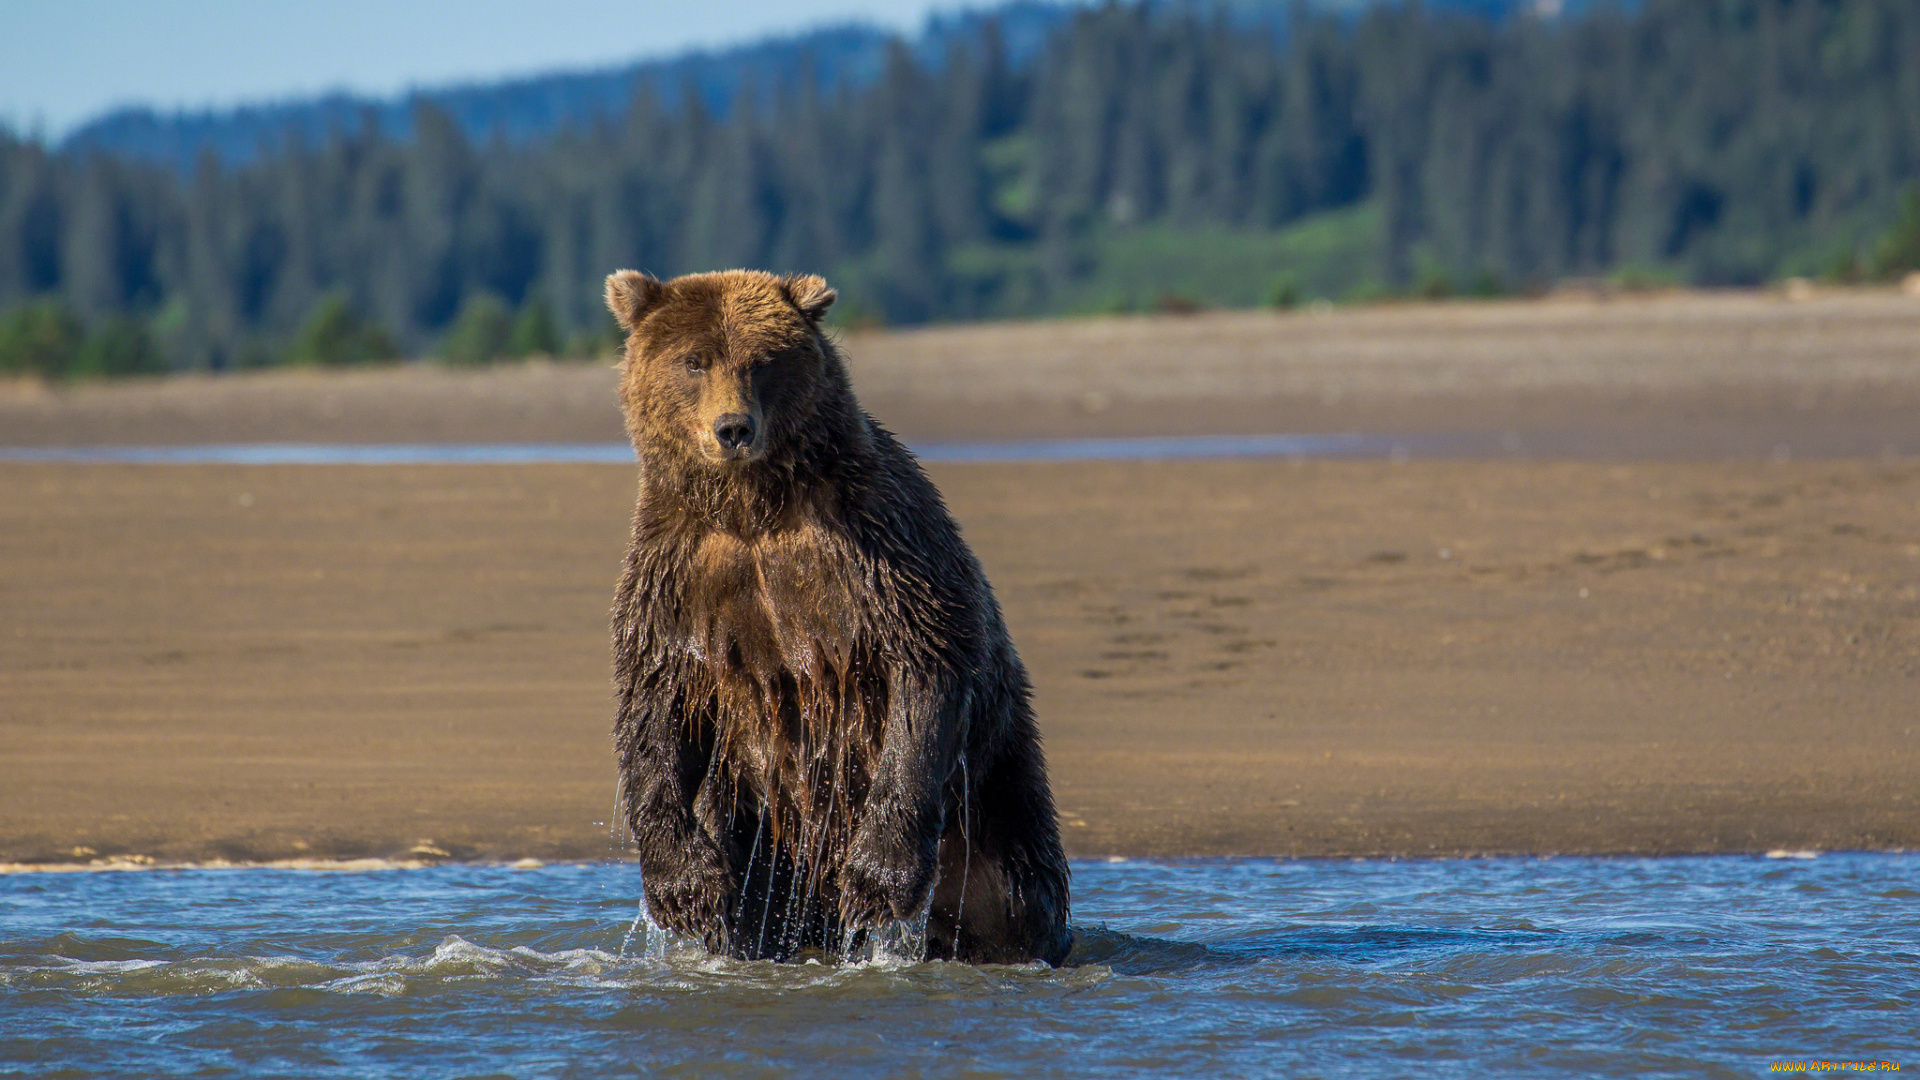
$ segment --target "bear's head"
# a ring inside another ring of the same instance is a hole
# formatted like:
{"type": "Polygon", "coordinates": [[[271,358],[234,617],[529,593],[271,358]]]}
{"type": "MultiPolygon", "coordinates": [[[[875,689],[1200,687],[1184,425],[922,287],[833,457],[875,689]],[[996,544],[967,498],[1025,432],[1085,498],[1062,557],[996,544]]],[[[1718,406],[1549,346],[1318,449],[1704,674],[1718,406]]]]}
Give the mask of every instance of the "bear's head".
{"type": "Polygon", "coordinates": [[[851,400],[844,368],[819,323],[837,295],[820,276],[782,276],[741,270],[683,276],[664,283],[638,271],[622,270],[607,277],[606,303],[628,335],[620,392],[629,431],[639,450],[671,453],[682,460],[713,470],[733,470],[791,452],[841,399],[851,400]]]}

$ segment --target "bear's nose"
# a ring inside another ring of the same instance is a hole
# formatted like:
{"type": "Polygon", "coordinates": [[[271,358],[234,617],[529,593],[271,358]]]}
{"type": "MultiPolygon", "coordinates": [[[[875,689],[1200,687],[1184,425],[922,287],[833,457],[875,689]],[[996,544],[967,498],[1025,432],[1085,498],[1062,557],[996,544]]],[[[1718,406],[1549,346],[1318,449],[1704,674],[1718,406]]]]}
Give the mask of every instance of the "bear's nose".
{"type": "Polygon", "coordinates": [[[753,441],[755,430],[752,418],[746,414],[733,413],[720,416],[714,423],[713,432],[723,450],[736,451],[749,446],[753,441]]]}

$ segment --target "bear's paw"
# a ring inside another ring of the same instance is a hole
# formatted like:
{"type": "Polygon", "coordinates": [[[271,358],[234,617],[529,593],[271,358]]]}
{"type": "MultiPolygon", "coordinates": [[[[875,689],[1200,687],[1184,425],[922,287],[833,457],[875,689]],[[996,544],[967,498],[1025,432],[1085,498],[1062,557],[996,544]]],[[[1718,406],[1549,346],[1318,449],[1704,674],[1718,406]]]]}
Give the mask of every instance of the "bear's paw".
{"type": "Polygon", "coordinates": [[[876,926],[888,921],[911,919],[927,901],[935,875],[937,845],[919,842],[917,837],[872,827],[872,821],[856,831],[839,874],[841,919],[849,926],[876,926]]]}
{"type": "Polygon", "coordinates": [[[706,858],[690,857],[671,868],[650,870],[643,875],[643,888],[651,916],[663,927],[677,934],[701,940],[711,951],[725,949],[725,915],[732,884],[720,864],[717,851],[709,851],[706,858]]]}

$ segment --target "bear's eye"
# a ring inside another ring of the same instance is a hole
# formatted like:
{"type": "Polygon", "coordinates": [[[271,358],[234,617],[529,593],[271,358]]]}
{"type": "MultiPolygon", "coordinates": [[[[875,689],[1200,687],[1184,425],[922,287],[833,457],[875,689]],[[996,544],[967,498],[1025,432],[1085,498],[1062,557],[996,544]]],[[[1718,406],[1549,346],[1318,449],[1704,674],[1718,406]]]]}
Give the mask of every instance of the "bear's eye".
{"type": "Polygon", "coordinates": [[[693,357],[688,357],[685,361],[685,367],[690,374],[702,374],[706,369],[707,365],[705,359],[694,355],[693,357]]]}

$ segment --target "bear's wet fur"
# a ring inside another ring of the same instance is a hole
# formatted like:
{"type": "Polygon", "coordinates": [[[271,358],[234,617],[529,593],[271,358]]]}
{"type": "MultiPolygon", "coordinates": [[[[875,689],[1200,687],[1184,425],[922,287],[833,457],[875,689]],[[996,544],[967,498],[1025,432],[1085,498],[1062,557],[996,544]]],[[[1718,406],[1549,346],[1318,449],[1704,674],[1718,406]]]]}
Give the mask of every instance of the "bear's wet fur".
{"type": "Polygon", "coordinates": [[[819,324],[835,295],[822,278],[735,271],[659,280],[628,270],[608,277],[607,304],[629,334],[620,395],[641,471],[632,538],[613,613],[622,810],[637,847],[649,913],[661,925],[736,958],[789,959],[814,949],[835,956],[871,928],[927,912],[927,957],[981,963],[1062,961],[1070,947],[1068,877],[1025,672],[981,568],[917,460],[856,403],[842,358],[819,324]]]}

